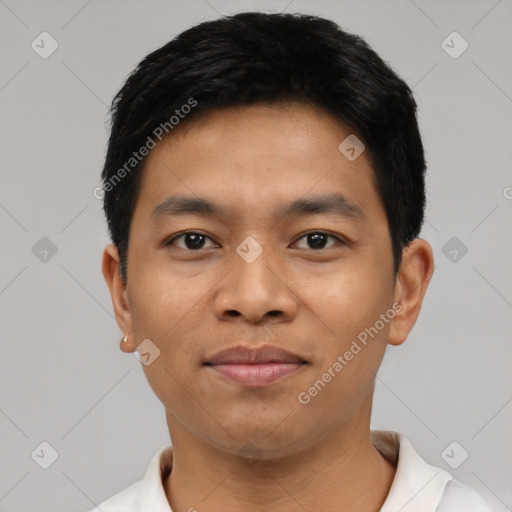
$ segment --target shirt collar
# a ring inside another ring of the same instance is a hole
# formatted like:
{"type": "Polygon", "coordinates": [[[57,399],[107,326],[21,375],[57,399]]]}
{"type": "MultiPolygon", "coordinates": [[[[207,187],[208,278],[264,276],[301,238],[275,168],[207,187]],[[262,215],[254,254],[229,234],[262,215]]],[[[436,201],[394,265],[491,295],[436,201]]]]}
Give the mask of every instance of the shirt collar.
{"type": "MultiPolygon", "coordinates": [[[[416,452],[408,439],[398,433],[390,431],[372,430],[371,435],[372,442],[378,451],[397,468],[391,488],[380,512],[435,512],[440,501],[446,484],[453,477],[445,470],[430,465],[416,452]]],[[[172,445],[167,445],[155,454],[145,475],[137,499],[137,509],[141,512],[172,512],[165,493],[163,482],[167,477],[172,467],[172,445]]]]}
{"type": "Polygon", "coordinates": [[[435,512],[441,500],[447,482],[452,479],[451,475],[443,469],[429,465],[415,450],[407,438],[395,432],[387,431],[371,430],[372,441],[377,450],[387,459],[396,466],[396,473],[390,490],[380,512],[435,512]]]}
{"type": "Polygon", "coordinates": [[[163,482],[167,477],[172,467],[172,446],[169,445],[164,447],[157,453],[154,456],[143,480],[138,497],[137,509],[141,512],[172,512],[163,486],[163,482]]]}

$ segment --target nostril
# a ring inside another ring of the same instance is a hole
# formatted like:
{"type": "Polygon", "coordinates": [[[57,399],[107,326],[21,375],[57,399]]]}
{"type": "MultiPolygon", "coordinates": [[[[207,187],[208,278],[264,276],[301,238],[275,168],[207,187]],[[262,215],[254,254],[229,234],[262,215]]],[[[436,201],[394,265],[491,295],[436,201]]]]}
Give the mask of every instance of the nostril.
{"type": "Polygon", "coordinates": [[[234,310],[228,310],[227,313],[229,316],[238,316],[241,314],[238,311],[234,310]]]}

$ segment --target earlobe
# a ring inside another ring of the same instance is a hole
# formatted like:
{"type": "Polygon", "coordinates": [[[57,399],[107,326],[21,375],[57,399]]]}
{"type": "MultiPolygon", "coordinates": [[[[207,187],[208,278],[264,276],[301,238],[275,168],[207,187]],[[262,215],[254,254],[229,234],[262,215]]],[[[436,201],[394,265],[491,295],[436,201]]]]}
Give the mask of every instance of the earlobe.
{"type": "Polygon", "coordinates": [[[136,347],[134,343],[133,337],[128,335],[125,335],[122,339],[120,343],[120,350],[126,353],[133,353],[136,349],[136,347]]]}
{"type": "Polygon", "coordinates": [[[130,307],[127,298],[127,290],[120,273],[119,256],[117,248],[114,244],[110,244],[105,247],[103,255],[102,266],[102,272],[110,292],[116,320],[119,327],[123,333],[128,334],[127,341],[121,341],[120,346],[121,350],[125,352],[134,352],[135,346],[132,347],[133,343],[133,336],[128,335],[133,331],[132,326],[132,317],[130,307]]]}
{"type": "Polygon", "coordinates": [[[396,314],[391,323],[388,340],[390,345],[399,345],[404,342],[415,324],[420,312],[422,303],[434,269],[434,262],[432,249],[429,243],[422,239],[415,239],[404,249],[402,261],[395,283],[394,300],[399,303],[400,307],[396,308],[396,314]]]}

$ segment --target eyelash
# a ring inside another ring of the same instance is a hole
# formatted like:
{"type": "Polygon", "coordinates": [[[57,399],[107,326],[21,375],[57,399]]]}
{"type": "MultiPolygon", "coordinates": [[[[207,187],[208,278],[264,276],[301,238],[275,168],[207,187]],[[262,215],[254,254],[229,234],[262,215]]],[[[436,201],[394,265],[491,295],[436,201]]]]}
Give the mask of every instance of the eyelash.
{"type": "MultiPolygon", "coordinates": [[[[310,231],[300,236],[295,243],[305,238],[309,235],[316,234],[321,234],[331,238],[335,239],[338,245],[346,245],[346,242],[340,238],[330,233],[322,231],[310,231]]],[[[200,232],[194,231],[185,231],[175,235],[169,239],[164,243],[164,247],[173,245],[173,242],[182,237],[188,234],[193,234],[200,235],[211,240],[213,240],[209,236],[200,232]]],[[[333,247],[334,246],[329,246],[329,247],[317,249],[309,249],[315,252],[319,252],[333,247]]],[[[199,252],[202,248],[194,250],[192,249],[184,249],[185,251],[190,252],[199,252]]]]}

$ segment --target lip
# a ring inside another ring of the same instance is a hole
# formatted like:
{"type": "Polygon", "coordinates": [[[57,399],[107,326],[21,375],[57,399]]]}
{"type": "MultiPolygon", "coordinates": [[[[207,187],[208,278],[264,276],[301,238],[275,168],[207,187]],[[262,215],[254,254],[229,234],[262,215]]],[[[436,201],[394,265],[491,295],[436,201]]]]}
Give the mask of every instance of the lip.
{"type": "Polygon", "coordinates": [[[216,353],[207,360],[204,364],[214,365],[237,364],[254,364],[277,363],[303,363],[308,362],[303,358],[291,352],[272,345],[266,345],[256,348],[241,345],[222,350],[216,353]]]}
{"type": "Polygon", "coordinates": [[[212,371],[238,384],[253,387],[259,387],[268,385],[295,373],[301,369],[308,362],[303,358],[293,353],[275,346],[266,345],[256,349],[245,346],[238,346],[220,351],[207,360],[204,365],[212,371]]]}

